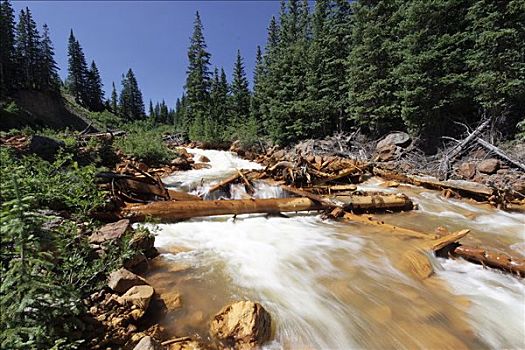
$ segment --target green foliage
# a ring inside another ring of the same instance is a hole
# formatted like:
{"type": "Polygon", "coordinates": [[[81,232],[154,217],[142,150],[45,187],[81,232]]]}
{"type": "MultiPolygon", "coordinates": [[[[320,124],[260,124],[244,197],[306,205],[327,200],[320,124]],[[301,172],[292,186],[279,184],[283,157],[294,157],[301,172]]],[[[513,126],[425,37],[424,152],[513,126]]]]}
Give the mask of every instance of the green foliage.
{"type": "Polygon", "coordinates": [[[121,94],[119,100],[119,107],[118,105],[119,115],[127,121],[133,121],[143,119],[145,116],[145,109],[143,101],[142,94],[139,88],[138,83],[133,72],[131,67],[122,81],[122,89],[121,94]]]}
{"type": "MultiPolygon", "coordinates": [[[[104,195],[95,187],[94,178],[97,169],[92,165],[81,167],[74,161],[71,154],[63,154],[57,157],[56,161],[50,163],[36,156],[25,156],[17,160],[9,149],[0,148],[0,159],[2,166],[0,170],[1,179],[7,179],[11,176],[15,176],[19,182],[20,192],[32,195],[39,207],[62,210],[68,210],[85,216],[90,210],[104,205],[104,195]]],[[[14,188],[3,182],[0,197],[2,201],[15,197],[14,188]]]]}
{"type": "Polygon", "coordinates": [[[127,156],[134,157],[149,164],[165,164],[172,160],[174,155],[172,151],[167,148],[162,139],[162,129],[158,129],[154,128],[152,121],[143,121],[129,124],[126,125],[127,135],[116,140],[116,147],[122,150],[127,156]]]}

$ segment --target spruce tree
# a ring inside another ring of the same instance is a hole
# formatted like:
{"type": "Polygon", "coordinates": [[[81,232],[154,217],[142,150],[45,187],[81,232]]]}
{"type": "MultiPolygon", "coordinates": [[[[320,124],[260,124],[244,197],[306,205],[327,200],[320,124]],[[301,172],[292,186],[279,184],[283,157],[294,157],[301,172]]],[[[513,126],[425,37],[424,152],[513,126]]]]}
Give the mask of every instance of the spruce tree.
{"type": "Polygon", "coordinates": [[[26,7],[25,11],[21,9],[16,34],[16,43],[15,50],[17,67],[19,74],[18,78],[20,83],[20,87],[32,89],[40,87],[37,85],[38,77],[38,67],[40,56],[40,38],[36,24],[33,19],[30,10],[26,7]]]}
{"type": "Polygon", "coordinates": [[[231,125],[235,128],[240,124],[245,122],[249,116],[250,106],[250,92],[248,86],[248,81],[246,77],[243,60],[240,53],[240,49],[237,52],[236,60],[233,71],[233,77],[231,86],[232,100],[232,116],[231,125]]]}
{"type": "Polygon", "coordinates": [[[4,0],[0,5],[0,97],[6,96],[14,87],[16,65],[15,58],[15,17],[13,8],[8,0],[4,0]]]}
{"type": "Polygon", "coordinates": [[[87,98],[86,105],[90,110],[95,111],[102,111],[104,107],[103,100],[104,93],[102,89],[103,87],[99,71],[94,61],[92,61],[91,66],[87,74],[86,88],[87,90],[87,98]]]}
{"type": "Polygon", "coordinates": [[[142,119],[145,115],[145,109],[142,97],[142,94],[138,86],[138,84],[134,74],[131,68],[130,68],[125,76],[122,80],[122,89],[120,97],[119,105],[119,109],[120,115],[128,121],[132,121],[142,119]]]}
{"type": "Polygon", "coordinates": [[[69,91],[75,98],[78,103],[85,105],[88,101],[87,82],[87,76],[88,70],[84,54],[78,41],[75,37],[71,29],[68,45],[68,71],[67,84],[69,91]]]}
{"type": "Polygon", "coordinates": [[[154,119],[155,119],[154,111],[153,106],[152,100],[150,98],[149,103],[148,117],[154,119]]]}
{"type": "Polygon", "coordinates": [[[207,113],[209,105],[210,77],[209,67],[210,63],[210,55],[206,50],[206,45],[203,33],[203,28],[199,13],[196,12],[192,37],[190,39],[190,45],[188,51],[188,57],[189,63],[187,71],[187,76],[185,88],[188,110],[186,115],[187,119],[185,123],[190,130],[190,137],[197,139],[202,136],[203,119],[207,113]]]}
{"type": "Polygon", "coordinates": [[[118,111],[118,96],[114,82],[112,82],[112,91],[111,95],[110,104],[111,111],[115,114],[119,114],[118,111]]]}
{"type": "Polygon", "coordinates": [[[264,129],[264,115],[261,110],[261,106],[264,96],[263,88],[263,84],[265,72],[265,68],[262,53],[260,46],[257,46],[256,55],[256,62],[253,75],[253,92],[250,105],[250,114],[257,122],[258,128],[258,132],[262,133],[264,129]]]}
{"type": "Polygon", "coordinates": [[[354,6],[351,42],[352,42],[351,50],[347,60],[348,94],[348,111],[349,117],[356,125],[378,137],[386,132],[403,128],[403,122],[400,117],[401,113],[399,93],[399,83],[394,73],[401,61],[402,48],[400,48],[398,27],[403,15],[403,1],[394,1],[383,0],[374,2],[368,1],[357,1],[354,6]]]}
{"type": "Polygon", "coordinates": [[[43,26],[42,39],[40,43],[38,65],[39,69],[38,70],[39,84],[41,88],[46,90],[57,91],[59,87],[59,83],[58,68],[57,64],[54,58],[54,49],[50,37],[48,25],[44,24],[43,26]]]}

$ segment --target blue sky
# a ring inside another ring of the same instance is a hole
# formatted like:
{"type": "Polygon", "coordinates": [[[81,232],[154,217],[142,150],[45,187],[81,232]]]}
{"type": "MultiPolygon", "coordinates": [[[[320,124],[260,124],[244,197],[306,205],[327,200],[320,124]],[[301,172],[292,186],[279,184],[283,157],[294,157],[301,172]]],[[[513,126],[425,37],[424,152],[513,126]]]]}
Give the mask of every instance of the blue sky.
{"type": "Polygon", "coordinates": [[[136,74],[146,105],[151,98],[154,102],[164,99],[169,106],[174,106],[176,98],[182,95],[187,65],[187,50],[192,31],[195,11],[199,10],[204,27],[204,33],[208,49],[212,56],[212,66],[223,66],[230,80],[237,49],[241,50],[249,79],[251,80],[255,61],[256,45],[264,47],[268,23],[272,15],[277,15],[279,10],[279,0],[271,1],[12,1],[17,15],[22,8],[29,7],[40,29],[44,23],[48,23],[56,53],[55,58],[61,70],[60,75],[64,78],[67,73],[67,39],[72,28],[83,49],[89,64],[94,59],[101,73],[106,94],[110,94],[112,81],[120,89],[121,74],[131,67],[136,74]]]}

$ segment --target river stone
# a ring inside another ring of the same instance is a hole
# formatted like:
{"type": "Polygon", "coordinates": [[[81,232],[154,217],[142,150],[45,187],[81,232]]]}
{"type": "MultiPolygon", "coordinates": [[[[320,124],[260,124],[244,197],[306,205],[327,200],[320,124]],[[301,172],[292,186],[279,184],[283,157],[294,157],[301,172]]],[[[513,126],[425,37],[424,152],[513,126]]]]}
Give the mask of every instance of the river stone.
{"type": "Polygon", "coordinates": [[[108,286],[113,290],[118,293],[124,293],[132,287],[140,285],[147,285],[147,283],[144,279],[137,275],[124,268],[115,271],[110,274],[108,280],[108,286]]]}
{"type": "Polygon", "coordinates": [[[60,149],[65,147],[65,143],[62,141],[47,137],[38,135],[33,135],[29,141],[29,144],[27,149],[28,153],[36,154],[38,156],[44,159],[49,161],[53,161],[60,149]]]}
{"type": "Polygon", "coordinates": [[[260,304],[250,301],[239,301],[226,306],[218,313],[214,317],[211,322],[210,331],[213,336],[222,341],[228,346],[234,346],[240,348],[249,348],[259,346],[270,339],[271,331],[271,316],[260,304]]]}
{"type": "Polygon", "coordinates": [[[385,137],[380,141],[378,143],[376,147],[376,151],[388,145],[397,145],[395,146],[405,147],[409,145],[411,140],[410,136],[406,133],[402,132],[395,132],[390,134],[385,137]]]}
{"type": "Polygon", "coordinates": [[[127,232],[130,227],[130,221],[127,219],[123,219],[116,222],[104,225],[90,236],[88,240],[93,244],[98,244],[103,243],[109,240],[117,239],[123,236],[127,232]]]}
{"type": "Polygon", "coordinates": [[[492,159],[487,159],[480,162],[477,167],[478,171],[482,173],[488,174],[492,174],[496,172],[499,168],[500,167],[500,163],[498,159],[490,158],[492,159]]]}
{"type": "Polygon", "coordinates": [[[134,350],[161,350],[163,349],[162,345],[153,338],[149,336],[146,336],[141,339],[133,349],[134,350]]]}
{"type": "Polygon", "coordinates": [[[140,309],[145,311],[148,307],[152,297],[153,297],[154,291],[153,287],[146,285],[138,285],[130,288],[124,295],[119,298],[119,303],[124,304],[129,304],[136,305],[140,309]]]}
{"type": "Polygon", "coordinates": [[[476,166],[477,165],[472,162],[464,162],[458,167],[457,172],[460,176],[466,179],[471,179],[475,176],[476,172],[476,166]]]}
{"type": "Polygon", "coordinates": [[[380,161],[385,162],[390,161],[395,159],[398,147],[393,144],[389,144],[391,145],[386,145],[378,149],[377,150],[377,160],[380,161]]]}
{"type": "Polygon", "coordinates": [[[183,340],[173,343],[169,345],[169,350],[199,350],[204,349],[198,342],[194,340],[189,339],[187,340],[183,340]]]}
{"type": "Polygon", "coordinates": [[[199,159],[199,162],[205,163],[209,163],[210,161],[211,160],[207,157],[203,155],[201,155],[199,159]]]}
{"type": "Polygon", "coordinates": [[[162,299],[164,302],[166,306],[169,311],[173,311],[181,308],[182,306],[182,298],[180,294],[176,291],[171,291],[162,294],[162,299]]]}

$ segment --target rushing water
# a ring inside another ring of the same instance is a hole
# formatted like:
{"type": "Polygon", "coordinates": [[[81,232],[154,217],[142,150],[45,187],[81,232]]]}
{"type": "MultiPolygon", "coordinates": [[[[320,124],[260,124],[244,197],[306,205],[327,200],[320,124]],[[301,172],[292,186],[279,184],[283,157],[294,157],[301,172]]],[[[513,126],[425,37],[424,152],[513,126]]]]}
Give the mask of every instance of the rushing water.
{"type": "MultiPolygon", "coordinates": [[[[359,224],[323,221],[317,213],[303,213],[284,216],[250,215],[201,218],[173,224],[157,225],[156,245],[163,254],[148,278],[161,295],[180,292],[184,307],[168,314],[163,324],[176,336],[192,334],[208,339],[209,319],[224,305],[234,300],[247,299],[258,301],[273,315],[274,340],[265,346],[270,349],[378,349],[393,348],[406,349],[525,348],[525,282],[514,277],[460,260],[447,260],[430,257],[437,275],[422,282],[411,275],[400,261],[406,250],[414,247],[414,242],[359,224]]],[[[451,231],[467,227],[473,231],[463,240],[474,245],[481,243],[516,255],[525,254],[525,215],[508,213],[466,201],[444,199],[437,193],[409,185],[387,190],[379,179],[372,179],[359,187],[364,190],[404,192],[420,205],[418,211],[382,216],[387,222],[432,233],[438,225],[451,231]]],[[[181,172],[164,180],[168,185],[196,193],[206,194],[206,188],[212,183],[233,174],[238,169],[258,169],[259,165],[241,159],[227,152],[190,149],[197,159],[203,155],[210,159],[211,168],[181,172]]],[[[284,196],[279,188],[257,183],[255,197],[272,198],[284,196]]],[[[231,193],[213,194],[214,198],[221,197],[243,198],[246,194],[241,185],[232,187],[231,193]]]]}

